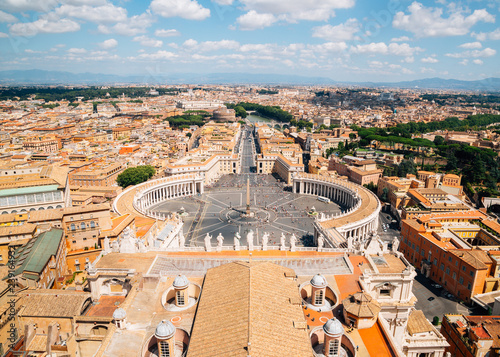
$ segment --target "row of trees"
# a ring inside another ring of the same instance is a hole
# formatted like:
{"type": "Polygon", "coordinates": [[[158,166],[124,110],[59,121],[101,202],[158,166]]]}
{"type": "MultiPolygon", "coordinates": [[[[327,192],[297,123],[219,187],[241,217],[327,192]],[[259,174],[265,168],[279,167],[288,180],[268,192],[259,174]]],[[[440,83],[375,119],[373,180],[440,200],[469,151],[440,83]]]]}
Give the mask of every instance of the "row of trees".
{"type": "Polygon", "coordinates": [[[242,118],[246,118],[248,114],[247,113],[245,109],[240,105],[239,104],[225,103],[226,107],[229,109],[234,109],[235,111],[235,115],[242,118]]]}
{"type": "Polygon", "coordinates": [[[205,117],[207,116],[201,115],[177,115],[179,116],[174,116],[164,119],[164,121],[168,121],[171,127],[180,129],[187,128],[192,125],[203,126],[205,123],[205,117]]]}
{"type": "Polygon", "coordinates": [[[283,110],[278,106],[265,106],[255,103],[241,102],[236,105],[243,108],[247,111],[256,111],[260,115],[264,117],[276,120],[276,121],[289,123],[293,118],[292,114],[288,112],[283,110]]]}
{"type": "Polygon", "coordinates": [[[118,175],[117,180],[118,185],[125,188],[131,185],[136,185],[140,183],[144,182],[151,178],[155,173],[154,166],[148,165],[136,166],[138,167],[127,168],[125,171],[118,175]]]}
{"type": "MultiPolygon", "coordinates": [[[[16,96],[22,100],[26,100],[34,94],[36,99],[43,99],[46,101],[56,101],[63,100],[76,101],[78,97],[84,97],[84,100],[88,100],[106,98],[108,93],[110,98],[117,98],[123,94],[128,97],[134,98],[148,96],[151,88],[145,87],[113,87],[102,89],[98,87],[80,88],[71,88],[57,87],[53,88],[33,87],[8,87],[0,90],[0,100],[13,100],[16,96]]],[[[174,95],[187,90],[178,88],[156,88],[160,95],[174,95]]]]}

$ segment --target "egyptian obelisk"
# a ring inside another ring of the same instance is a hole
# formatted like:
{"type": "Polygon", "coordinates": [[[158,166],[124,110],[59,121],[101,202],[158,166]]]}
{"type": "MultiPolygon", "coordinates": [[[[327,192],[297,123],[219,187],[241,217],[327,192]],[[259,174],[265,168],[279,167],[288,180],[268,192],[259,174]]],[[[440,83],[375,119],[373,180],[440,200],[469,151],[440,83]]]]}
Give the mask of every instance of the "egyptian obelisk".
{"type": "Polygon", "coordinates": [[[247,191],[246,208],[246,214],[248,218],[250,215],[250,191],[249,178],[247,178],[247,191]]]}

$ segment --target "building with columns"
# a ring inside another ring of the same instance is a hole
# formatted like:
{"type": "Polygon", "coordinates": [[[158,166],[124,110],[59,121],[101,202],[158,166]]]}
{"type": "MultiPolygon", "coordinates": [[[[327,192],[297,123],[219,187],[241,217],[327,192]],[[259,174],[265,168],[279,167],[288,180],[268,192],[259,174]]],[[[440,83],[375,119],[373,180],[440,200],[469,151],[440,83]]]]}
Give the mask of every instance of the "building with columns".
{"type": "Polygon", "coordinates": [[[343,248],[356,249],[369,238],[370,234],[378,229],[378,216],[381,209],[381,205],[378,199],[372,192],[365,188],[356,184],[334,178],[309,174],[299,173],[293,177],[292,191],[296,193],[325,197],[340,205],[343,209],[343,213],[335,216],[330,216],[320,215],[314,223],[315,231],[315,241],[320,233],[326,238],[330,246],[343,248]]]}

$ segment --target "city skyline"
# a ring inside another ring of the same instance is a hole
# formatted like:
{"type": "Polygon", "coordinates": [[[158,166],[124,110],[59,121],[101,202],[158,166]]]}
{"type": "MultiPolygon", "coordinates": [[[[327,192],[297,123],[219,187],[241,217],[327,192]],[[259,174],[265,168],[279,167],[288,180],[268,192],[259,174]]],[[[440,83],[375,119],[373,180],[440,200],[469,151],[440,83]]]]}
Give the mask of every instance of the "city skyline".
{"type": "Polygon", "coordinates": [[[0,3],[0,41],[3,55],[0,60],[3,70],[45,69],[75,72],[108,73],[122,75],[169,74],[190,72],[203,74],[222,72],[266,73],[325,77],[340,81],[400,81],[434,77],[474,80],[500,76],[500,71],[496,68],[500,29],[497,22],[500,9],[496,1],[463,2],[433,1],[392,1],[384,3],[348,0],[311,1],[249,0],[236,1],[228,0],[154,0],[150,2],[93,0],[43,1],[24,1],[8,0],[0,3]]]}

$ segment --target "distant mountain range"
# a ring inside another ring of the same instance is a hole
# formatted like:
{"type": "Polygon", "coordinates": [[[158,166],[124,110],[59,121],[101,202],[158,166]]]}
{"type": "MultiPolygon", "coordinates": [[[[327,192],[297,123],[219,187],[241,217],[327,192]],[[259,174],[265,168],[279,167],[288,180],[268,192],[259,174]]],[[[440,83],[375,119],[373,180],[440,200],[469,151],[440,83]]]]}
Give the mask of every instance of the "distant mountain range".
{"type": "Polygon", "coordinates": [[[285,85],[333,85],[367,87],[408,88],[437,89],[471,90],[480,91],[500,91],[500,78],[490,78],[472,81],[467,81],[451,79],[431,78],[410,81],[394,82],[350,82],[336,81],[327,77],[310,77],[294,75],[238,73],[222,73],[200,74],[190,73],[174,74],[142,75],[121,76],[117,75],[93,73],[75,73],[59,71],[35,70],[16,70],[0,71],[0,85],[59,85],[134,84],[154,85],[159,84],[227,84],[231,85],[244,84],[285,85]]]}

